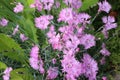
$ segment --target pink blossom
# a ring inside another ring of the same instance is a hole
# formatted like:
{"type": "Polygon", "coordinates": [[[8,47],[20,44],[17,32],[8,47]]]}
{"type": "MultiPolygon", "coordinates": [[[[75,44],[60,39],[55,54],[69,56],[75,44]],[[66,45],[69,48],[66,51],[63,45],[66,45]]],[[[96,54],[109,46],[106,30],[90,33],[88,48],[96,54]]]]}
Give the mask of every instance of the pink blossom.
{"type": "Polygon", "coordinates": [[[39,64],[38,66],[39,62],[38,58],[33,58],[32,56],[29,60],[30,64],[33,69],[38,70],[39,68],[39,64]]]}
{"type": "Polygon", "coordinates": [[[22,41],[23,42],[29,39],[28,38],[28,37],[25,36],[25,34],[20,34],[20,38],[22,41]]]}
{"type": "Polygon", "coordinates": [[[49,15],[45,15],[35,18],[35,26],[40,29],[45,30],[43,29],[47,29],[47,28],[50,23],[50,21],[48,21],[53,19],[53,16],[49,15]]]}
{"type": "Polygon", "coordinates": [[[44,6],[43,6],[45,10],[51,10],[52,7],[54,3],[54,0],[41,0],[41,2],[42,2],[44,6]]]}
{"type": "Polygon", "coordinates": [[[81,0],[63,0],[65,4],[69,6],[70,7],[71,6],[73,8],[77,9],[81,7],[82,5],[82,4],[81,0]]]}
{"type": "Polygon", "coordinates": [[[15,8],[14,6],[14,12],[17,13],[22,12],[24,8],[24,7],[20,2],[18,3],[17,4],[15,8]]]}
{"type": "Polygon", "coordinates": [[[32,47],[30,54],[30,59],[29,59],[31,67],[36,70],[40,69],[39,68],[39,64],[38,66],[39,62],[38,57],[39,51],[39,47],[36,45],[32,47]]]}
{"type": "Polygon", "coordinates": [[[60,6],[60,2],[58,1],[57,0],[55,4],[56,8],[59,8],[60,6]]]}
{"type": "Polygon", "coordinates": [[[82,4],[81,0],[72,0],[71,6],[76,9],[79,9],[82,5],[82,4]]]}
{"type": "Polygon", "coordinates": [[[80,44],[81,44],[86,48],[84,49],[88,49],[96,45],[95,38],[93,35],[89,34],[87,34],[83,35],[80,39],[80,44]]]}
{"type": "Polygon", "coordinates": [[[56,33],[53,25],[51,25],[48,33],[47,32],[47,37],[50,38],[51,38],[56,35],[56,33]]]}
{"type": "Polygon", "coordinates": [[[8,20],[4,18],[3,17],[0,21],[0,25],[4,27],[8,25],[8,20]]]}
{"type": "Polygon", "coordinates": [[[98,11],[100,12],[101,11],[105,11],[105,12],[109,13],[110,9],[111,9],[111,5],[105,0],[102,2],[100,2],[98,3],[99,9],[98,11]]]}
{"type": "Polygon", "coordinates": [[[48,76],[47,74],[47,79],[50,80],[54,80],[58,75],[58,67],[50,67],[47,72],[48,76]]]}
{"type": "Polygon", "coordinates": [[[102,57],[101,61],[100,59],[100,64],[103,65],[106,63],[105,57],[102,57]]]}
{"type": "Polygon", "coordinates": [[[11,67],[7,67],[3,73],[4,73],[3,78],[3,80],[10,80],[10,73],[12,70],[12,68],[11,67]]]}
{"type": "Polygon", "coordinates": [[[36,7],[38,11],[42,11],[43,5],[40,1],[41,0],[35,0],[35,3],[31,4],[30,7],[31,8],[35,8],[36,7]]]}
{"type": "Polygon", "coordinates": [[[75,50],[78,46],[80,43],[80,42],[79,38],[75,35],[71,36],[70,35],[70,40],[66,40],[65,43],[65,48],[69,50],[70,49],[74,49],[75,50]]]}
{"type": "Polygon", "coordinates": [[[108,31],[104,28],[102,31],[103,34],[106,39],[108,38],[108,31]]]}
{"type": "Polygon", "coordinates": [[[16,28],[14,28],[12,35],[15,35],[19,30],[18,31],[19,25],[17,25],[16,28]]]}
{"type": "Polygon", "coordinates": [[[102,45],[102,49],[100,51],[101,54],[105,56],[109,56],[110,54],[110,53],[106,48],[106,46],[104,42],[102,45]]]}
{"type": "Polygon", "coordinates": [[[36,45],[34,45],[31,50],[30,55],[30,57],[37,58],[38,58],[39,51],[39,47],[36,45]]]}
{"type": "Polygon", "coordinates": [[[53,64],[56,64],[56,60],[57,62],[56,58],[53,58],[52,61],[53,64]]]}
{"type": "Polygon", "coordinates": [[[102,79],[103,80],[108,80],[107,77],[103,76],[102,79]]]}
{"type": "Polygon", "coordinates": [[[67,22],[68,22],[73,19],[72,8],[65,8],[61,10],[59,15],[58,22],[62,21],[67,22]]]}
{"type": "Polygon", "coordinates": [[[79,22],[82,23],[87,24],[85,23],[90,23],[90,20],[88,20],[92,17],[86,13],[80,13],[78,16],[79,22]]]}
{"type": "Polygon", "coordinates": [[[61,51],[62,47],[60,40],[60,34],[58,34],[49,39],[49,43],[52,44],[53,49],[57,49],[61,51]]]}
{"type": "Polygon", "coordinates": [[[72,2],[72,0],[63,0],[66,5],[73,3],[72,2]]]}
{"type": "Polygon", "coordinates": [[[45,70],[43,66],[44,66],[43,60],[40,58],[39,61],[39,70],[41,74],[44,74],[45,72],[45,70]]]}
{"type": "Polygon", "coordinates": [[[36,70],[39,70],[42,75],[43,73],[44,75],[45,71],[43,67],[44,63],[43,65],[43,62],[41,58],[39,58],[39,47],[36,45],[34,45],[31,50],[30,55],[30,57],[29,62],[32,68],[36,70]]]}
{"type": "Polygon", "coordinates": [[[76,78],[80,75],[81,75],[82,72],[80,71],[82,71],[81,64],[80,62],[75,59],[75,57],[68,54],[69,55],[64,55],[63,58],[63,60],[61,60],[62,67],[63,67],[62,71],[67,73],[66,76],[67,80],[73,80],[72,79],[72,78],[76,78]],[[68,76],[67,77],[67,75],[68,75],[68,76]],[[70,78],[71,78],[71,79],[70,79],[70,78]]]}
{"type": "Polygon", "coordinates": [[[98,69],[98,65],[96,61],[88,54],[84,54],[83,56],[82,63],[83,61],[82,67],[84,75],[88,78],[90,79],[88,80],[96,80],[96,77],[98,69]]]}
{"type": "Polygon", "coordinates": [[[103,23],[105,23],[104,27],[106,31],[112,29],[112,28],[116,28],[117,26],[117,24],[115,22],[115,18],[112,16],[110,16],[106,17],[106,16],[102,18],[103,23]]]}

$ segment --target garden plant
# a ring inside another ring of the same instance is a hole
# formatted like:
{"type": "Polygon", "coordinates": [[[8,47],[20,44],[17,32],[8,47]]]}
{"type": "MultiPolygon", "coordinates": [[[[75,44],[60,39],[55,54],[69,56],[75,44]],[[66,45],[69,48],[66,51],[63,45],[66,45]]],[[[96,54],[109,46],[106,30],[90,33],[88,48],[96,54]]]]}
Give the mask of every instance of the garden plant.
{"type": "Polygon", "coordinates": [[[110,0],[0,0],[0,80],[120,80],[120,17],[119,13],[120,5],[120,1],[110,0]]]}

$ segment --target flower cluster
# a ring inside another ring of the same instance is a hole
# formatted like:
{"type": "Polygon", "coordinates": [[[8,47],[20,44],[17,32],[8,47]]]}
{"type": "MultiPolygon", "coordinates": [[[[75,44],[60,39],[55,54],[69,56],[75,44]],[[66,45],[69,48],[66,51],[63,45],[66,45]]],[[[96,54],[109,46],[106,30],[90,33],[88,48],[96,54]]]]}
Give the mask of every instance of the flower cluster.
{"type": "MultiPolygon", "coordinates": [[[[54,80],[59,74],[59,69],[63,75],[65,80],[76,80],[81,76],[83,75],[90,80],[97,80],[98,67],[98,63],[97,62],[94,58],[89,51],[90,50],[95,47],[97,43],[96,42],[97,38],[91,33],[87,32],[88,28],[89,30],[93,21],[91,21],[92,16],[91,16],[87,13],[83,12],[79,12],[78,9],[81,8],[82,4],[81,0],[63,0],[63,3],[65,3],[67,7],[60,9],[61,10],[57,15],[57,12],[54,16],[52,9],[61,7],[60,1],[58,0],[34,0],[34,4],[33,2],[29,7],[32,8],[36,8],[38,13],[43,13],[38,16],[33,18],[33,22],[37,30],[40,30],[44,32],[47,39],[46,40],[47,44],[52,45],[49,47],[52,47],[51,51],[59,52],[63,54],[60,55],[58,54],[60,58],[58,59],[54,56],[55,57],[51,56],[49,58],[53,59],[49,61],[46,60],[46,54],[45,56],[45,60],[44,57],[39,55],[39,46],[34,43],[35,45],[31,48],[30,53],[29,63],[31,67],[35,70],[39,71],[42,74],[46,74],[46,80],[54,80]],[[48,61],[48,65],[50,61],[52,62],[52,66],[50,65],[44,66],[48,61]],[[60,65],[56,65],[59,59],[60,65]],[[80,54],[80,57],[76,56],[80,54]],[[45,13],[47,14],[42,14],[45,13]]],[[[108,31],[112,29],[117,27],[117,23],[115,23],[115,18],[111,16],[105,16],[102,18],[103,24],[103,28],[101,32],[104,34],[106,40],[108,37],[108,31]]],[[[98,3],[99,8],[97,14],[100,14],[101,10],[107,13],[109,13],[111,6],[106,0],[103,1],[98,3]]],[[[103,56],[101,60],[100,61],[101,64],[105,64],[105,57],[110,55],[109,49],[108,51],[104,42],[100,48],[101,50],[97,53],[101,53],[103,56]]],[[[23,12],[24,8],[25,8],[23,4],[19,2],[18,2],[14,8],[13,9],[13,13],[18,13],[23,12]]],[[[8,68],[4,71],[3,80],[9,80],[10,75],[10,71],[12,71],[12,67],[8,68]]],[[[27,41],[25,40],[31,39],[25,36],[25,34],[21,33],[21,31],[19,36],[22,42],[27,41]]],[[[0,21],[0,26],[7,26],[8,24],[8,20],[4,19],[3,17],[0,21]]],[[[19,24],[13,29],[12,35],[14,35],[18,32],[20,27],[19,24]]],[[[48,51],[46,47],[45,49],[46,51],[43,50],[41,53],[44,52],[48,51]]],[[[105,80],[108,78],[104,77],[101,79],[105,80]]],[[[41,50],[42,50],[43,46],[42,45],[41,50]]]]}

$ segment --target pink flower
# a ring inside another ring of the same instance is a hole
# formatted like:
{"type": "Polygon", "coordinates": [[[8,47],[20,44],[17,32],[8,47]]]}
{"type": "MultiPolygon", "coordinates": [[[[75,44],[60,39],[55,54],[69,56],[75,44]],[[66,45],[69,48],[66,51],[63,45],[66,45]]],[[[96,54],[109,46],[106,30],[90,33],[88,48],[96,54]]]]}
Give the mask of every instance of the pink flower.
{"type": "Polygon", "coordinates": [[[80,39],[80,44],[84,45],[85,49],[88,49],[96,45],[95,38],[93,35],[89,34],[87,34],[83,35],[80,39]]]}
{"type": "Polygon", "coordinates": [[[13,70],[11,69],[13,68],[10,67],[6,68],[6,70],[2,73],[4,73],[3,78],[3,80],[9,80],[10,78],[10,72],[13,70]]]}
{"type": "Polygon", "coordinates": [[[52,61],[53,64],[56,64],[56,60],[57,62],[56,58],[53,58],[52,61]]]}
{"type": "Polygon", "coordinates": [[[15,8],[14,6],[14,12],[17,13],[22,12],[24,8],[24,7],[20,2],[18,3],[17,4],[15,8]]]}
{"type": "Polygon", "coordinates": [[[82,4],[81,0],[72,0],[71,6],[76,9],[79,9],[82,5],[82,4]]]}
{"type": "Polygon", "coordinates": [[[106,17],[106,16],[102,18],[103,23],[105,23],[105,26],[104,24],[105,28],[104,26],[105,30],[108,31],[109,30],[117,27],[117,24],[115,22],[115,18],[112,16],[110,16],[106,17]]]}
{"type": "Polygon", "coordinates": [[[29,59],[31,67],[36,70],[40,69],[39,68],[39,64],[38,66],[39,62],[38,57],[39,51],[39,47],[36,45],[32,47],[30,54],[30,59],[29,59]]]}
{"type": "Polygon", "coordinates": [[[45,70],[43,66],[44,66],[44,64],[41,58],[39,60],[39,70],[41,74],[44,74],[45,72],[45,70]]]}
{"type": "Polygon", "coordinates": [[[41,2],[42,2],[44,6],[43,6],[45,10],[51,10],[52,7],[54,3],[54,0],[41,0],[41,2]]]}
{"type": "Polygon", "coordinates": [[[57,0],[55,4],[56,8],[59,8],[60,6],[60,2],[58,1],[57,0]]]}
{"type": "Polygon", "coordinates": [[[48,33],[47,32],[47,37],[50,38],[51,38],[56,35],[56,33],[53,25],[51,25],[48,33]]]}
{"type": "Polygon", "coordinates": [[[100,64],[103,65],[106,63],[105,57],[102,57],[101,61],[100,59],[100,64]]]}
{"type": "Polygon", "coordinates": [[[39,47],[36,45],[34,45],[31,50],[30,54],[30,58],[29,61],[32,68],[36,70],[39,70],[41,74],[44,74],[45,70],[44,71],[43,65],[44,65],[42,60],[43,59],[39,58],[39,47]]]}
{"type": "Polygon", "coordinates": [[[106,48],[106,46],[104,42],[102,45],[102,49],[100,51],[101,54],[105,56],[109,56],[110,54],[110,53],[106,48]]]}
{"type": "Polygon", "coordinates": [[[0,25],[4,27],[8,25],[8,20],[7,20],[4,18],[3,17],[0,21],[0,25]]]}
{"type": "Polygon", "coordinates": [[[31,4],[30,7],[31,8],[32,8],[36,7],[38,11],[42,11],[43,5],[40,1],[41,0],[35,0],[35,3],[31,4]]]}
{"type": "Polygon", "coordinates": [[[66,72],[66,76],[67,80],[72,80],[72,78],[77,78],[80,74],[81,76],[82,71],[81,73],[82,70],[81,63],[75,59],[75,57],[68,54],[69,55],[64,55],[63,58],[63,60],[61,60],[61,64],[63,68],[62,71],[65,72],[66,72]]]}
{"type": "Polygon", "coordinates": [[[90,79],[88,80],[96,80],[96,77],[98,69],[98,65],[96,61],[88,54],[84,54],[83,56],[82,63],[83,61],[82,66],[83,72],[86,77],[90,79]]]}
{"type": "Polygon", "coordinates": [[[66,5],[71,6],[71,7],[76,9],[80,8],[82,4],[81,0],[63,0],[66,5]]]}
{"type": "Polygon", "coordinates": [[[50,23],[50,21],[48,21],[53,19],[53,16],[49,15],[45,15],[35,18],[35,26],[40,29],[45,30],[43,29],[47,29],[47,28],[50,23]]]}
{"type": "Polygon", "coordinates": [[[68,22],[73,19],[72,8],[65,8],[61,10],[59,15],[58,22],[62,21],[67,22],[68,22]]]}
{"type": "Polygon", "coordinates": [[[79,22],[82,23],[86,24],[87,22],[89,25],[90,21],[89,19],[92,17],[86,13],[80,13],[78,16],[79,22]]]}
{"type": "Polygon", "coordinates": [[[108,38],[108,31],[104,28],[102,31],[103,34],[106,39],[108,38]]]}
{"type": "Polygon", "coordinates": [[[25,34],[20,34],[20,38],[22,41],[23,42],[29,39],[28,38],[28,37],[25,36],[25,34]]]}
{"type": "Polygon", "coordinates": [[[47,74],[47,79],[50,80],[54,80],[58,75],[58,67],[50,67],[47,72],[48,76],[47,74]]]}
{"type": "Polygon", "coordinates": [[[30,57],[37,58],[38,58],[39,51],[39,47],[36,45],[34,45],[31,50],[30,55],[30,57]]]}
{"type": "Polygon", "coordinates": [[[39,64],[38,66],[39,62],[38,58],[33,58],[32,56],[29,60],[30,64],[33,69],[38,70],[39,68],[39,64]]]}
{"type": "Polygon", "coordinates": [[[103,76],[102,79],[103,80],[108,80],[107,77],[103,76]]]}
{"type": "Polygon", "coordinates": [[[73,3],[72,2],[72,0],[63,0],[66,5],[73,3]]]}
{"type": "Polygon", "coordinates": [[[17,25],[15,29],[13,31],[12,35],[15,35],[19,30],[18,31],[19,25],[17,25]]]}
{"type": "Polygon", "coordinates": [[[99,11],[104,11],[108,13],[109,13],[110,9],[111,9],[111,5],[105,0],[103,2],[99,2],[98,4],[99,6],[99,10],[97,11],[101,12],[99,11]]]}
{"type": "Polygon", "coordinates": [[[60,34],[58,34],[49,39],[49,43],[52,44],[53,49],[57,49],[57,50],[61,51],[62,47],[60,40],[60,34]]]}

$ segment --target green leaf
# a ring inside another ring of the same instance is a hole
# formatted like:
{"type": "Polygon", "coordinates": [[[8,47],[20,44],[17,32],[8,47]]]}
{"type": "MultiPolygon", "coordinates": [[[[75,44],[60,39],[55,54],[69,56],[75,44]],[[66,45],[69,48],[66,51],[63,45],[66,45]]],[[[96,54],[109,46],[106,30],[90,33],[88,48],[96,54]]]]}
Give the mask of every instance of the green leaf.
{"type": "Polygon", "coordinates": [[[5,63],[1,62],[0,63],[0,69],[6,69],[7,67],[5,63]]]}
{"type": "Polygon", "coordinates": [[[31,74],[28,70],[27,68],[18,68],[20,69],[15,69],[12,71],[11,72],[11,78],[16,78],[18,80],[16,77],[16,76],[22,78],[19,80],[33,80],[33,76],[31,74]]]}
{"type": "Polygon", "coordinates": [[[95,5],[96,3],[97,5],[98,0],[83,0],[83,3],[81,8],[80,9],[80,10],[84,11],[90,8],[90,7],[95,5]]]}
{"type": "Polygon", "coordinates": [[[29,5],[29,6],[34,3],[34,0],[27,0],[27,2],[29,5]]]}
{"type": "Polygon", "coordinates": [[[8,57],[14,60],[18,61],[22,63],[26,63],[25,62],[27,59],[25,56],[23,49],[19,46],[20,45],[16,43],[13,39],[8,36],[4,34],[0,34],[0,53],[4,54],[3,55],[8,57]]]}

